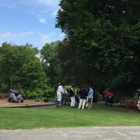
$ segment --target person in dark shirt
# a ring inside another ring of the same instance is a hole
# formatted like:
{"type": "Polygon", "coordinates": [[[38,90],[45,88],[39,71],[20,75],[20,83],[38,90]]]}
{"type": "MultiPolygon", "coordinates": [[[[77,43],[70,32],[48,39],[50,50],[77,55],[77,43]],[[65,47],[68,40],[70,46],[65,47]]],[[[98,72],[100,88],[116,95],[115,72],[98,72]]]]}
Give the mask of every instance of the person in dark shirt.
{"type": "Polygon", "coordinates": [[[138,94],[138,98],[140,99],[140,91],[138,94]]]}
{"type": "Polygon", "coordinates": [[[71,102],[71,107],[75,107],[75,95],[74,90],[75,86],[72,86],[70,90],[70,94],[71,102]]]}
{"type": "Polygon", "coordinates": [[[108,103],[110,104],[108,104],[111,108],[113,105],[114,93],[115,92],[111,91],[109,93],[109,102],[108,103]]]}
{"type": "Polygon", "coordinates": [[[85,90],[85,86],[83,86],[81,90],[79,92],[80,98],[80,102],[78,108],[79,109],[81,109],[81,106],[83,110],[85,105],[85,104],[87,96],[88,96],[88,93],[86,89],[85,90]]]}
{"type": "Polygon", "coordinates": [[[137,103],[137,106],[140,112],[140,91],[138,94],[138,99],[139,99],[137,103]]]}
{"type": "Polygon", "coordinates": [[[79,93],[81,89],[82,88],[78,86],[77,89],[76,96],[75,94],[75,99],[76,103],[75,101],[77,107],[79,105],[80,97],[79,93]]]}

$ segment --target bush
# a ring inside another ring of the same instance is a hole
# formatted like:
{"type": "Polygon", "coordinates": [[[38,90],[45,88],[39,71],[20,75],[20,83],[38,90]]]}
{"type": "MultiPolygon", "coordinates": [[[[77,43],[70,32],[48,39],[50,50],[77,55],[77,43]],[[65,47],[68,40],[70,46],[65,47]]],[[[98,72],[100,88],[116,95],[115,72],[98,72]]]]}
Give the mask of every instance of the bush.
{"type": "Polygon", "coordinates": [[[93,102],[95,102],[95,103],[103,99],[101,94],[97,91],[95,92],[94,93],[94,97],[93,102]]]}
{"type": "Polygon", "coordinates": [[[47,85],[45,89],[37,88],[36,87],[33,91],[31,90],[27,90],[21,89],[20,92],[24,99],[35,99],[37,97],[41,99],[43,99],[45,97],[46,98],[47,96],[47,98],[55,96],[56,92],[55,93],[54,88],[48,86],[47,85]]]}
{"type": "Polygon", "coordinates": [[[44,92],[43,96],[49,98],[56,96],[56,93],[55,88],[48,86],[47,85],[47,89],[44,90],[44,92]]]}

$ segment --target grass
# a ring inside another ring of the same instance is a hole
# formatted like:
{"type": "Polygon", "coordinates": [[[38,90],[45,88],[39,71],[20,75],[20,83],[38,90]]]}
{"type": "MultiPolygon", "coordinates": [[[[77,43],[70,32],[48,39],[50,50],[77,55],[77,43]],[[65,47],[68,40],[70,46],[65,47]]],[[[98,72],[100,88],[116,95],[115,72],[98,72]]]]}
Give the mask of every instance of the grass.
{"type": "Polygon", "coordinates": [[[140,126],[140,122],[139,120],[140,114],[138,113],[132,112],[125,110],[113,107],[106,107],[102,104],[97,103],[93,104],[93,109],[88,110],[88,109],[83,110],[79,110],[76,108],[71,108],[68,106],[63,106],[59,108],[0,108],[0,129],[8,129],[6,130],[13,129],[25,129],[44,128],[65,127],[71,127],[92,126],[140,126]]]}

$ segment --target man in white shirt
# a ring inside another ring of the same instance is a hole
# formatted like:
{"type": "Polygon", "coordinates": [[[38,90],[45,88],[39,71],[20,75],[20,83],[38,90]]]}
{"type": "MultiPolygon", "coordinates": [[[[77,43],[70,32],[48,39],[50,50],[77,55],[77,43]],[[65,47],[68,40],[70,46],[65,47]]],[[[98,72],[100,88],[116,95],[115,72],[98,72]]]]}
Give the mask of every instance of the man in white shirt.
{"type": "Polygon", "coordinates": [[[66,89],[64,88],[64,84],[62,83],[60,83],[57,90],[57,101],[61,102],[60,103],[61,106],[62,94],[67,93],[66,89]]]}

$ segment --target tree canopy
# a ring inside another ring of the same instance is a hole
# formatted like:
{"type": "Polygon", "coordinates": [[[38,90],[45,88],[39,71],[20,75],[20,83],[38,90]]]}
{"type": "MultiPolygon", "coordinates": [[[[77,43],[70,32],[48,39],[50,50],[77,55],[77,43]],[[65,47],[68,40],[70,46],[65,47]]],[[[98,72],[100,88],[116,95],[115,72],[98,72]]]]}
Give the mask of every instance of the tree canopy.
{"type": "MultiPolygon", "coordinates": [[[[140,12],[139,5],[140,7],[140,2],[136,0],[106,0],[108,1],[100,0],[61,0],[59,4],[60,8],[57,14],[56,21],[56,27],[61,29],[66,35],[67,45],[64,47],[68,46],[69,54],[72,54],[71,58],[69,57],[64,60],[66,68],[70,63],[72,63],[74,58],[75,63],[73,66],[74,71],[70,74],[73,75],[77,70],[77,66],[82,65],[81,66],[78,72],[84,71],[84,75],[81,76],[83,80],[80,82],[88,84],[95,82],[94,83],[98,89],[109,87],[115,90],[119,89],[122,90],[132,91],[139,87],[140,83],[140,76],[139,78],[140,68],[138,63],[140,58],[139,54],[140,38],[140,12]]],[[[80,79],[80,73],[79,75],[79,81],[80,79]]],[[[62,55],[64,52],[61,52],[62,55]]]]}
{"type": "Polygon", "coordinates": [[[22,46],[12,45],[4,42],[0,48],[0,74],[1,72],[0,79],[0,90],[3,91],[8,91],[9,89],[10,88],[19,88],[23,90],[33,91],[36,89],[44,89],[46,86],[46,76],[43,70],[43,68],[41,64],[39,59],[35,56],[37,52],[37,49],[29,47],[28,45],[22,46]],[[20,87],[18,87],[17,83],[20,83],[20,87]],[[10,87],[11,84],[11,83],[13,83],[12,86],[14,87],[10,87]]]}
{"type": "Polygon", "coordinates": [[[62,42],[60,41],[55,41],[57,42],[46,43],[43,47],[40,52],[41,54],[41,62],[43,66],[43,68],[47,76],[48,81],[47,84],[51,86],[58,85],[58,83],[63,82],[61,81],[63,76],[62,76],[63,74],[61,66],[61,63],[59,59],[58,58],[58,49],[57,51],[59,44],[62,42]]]}

